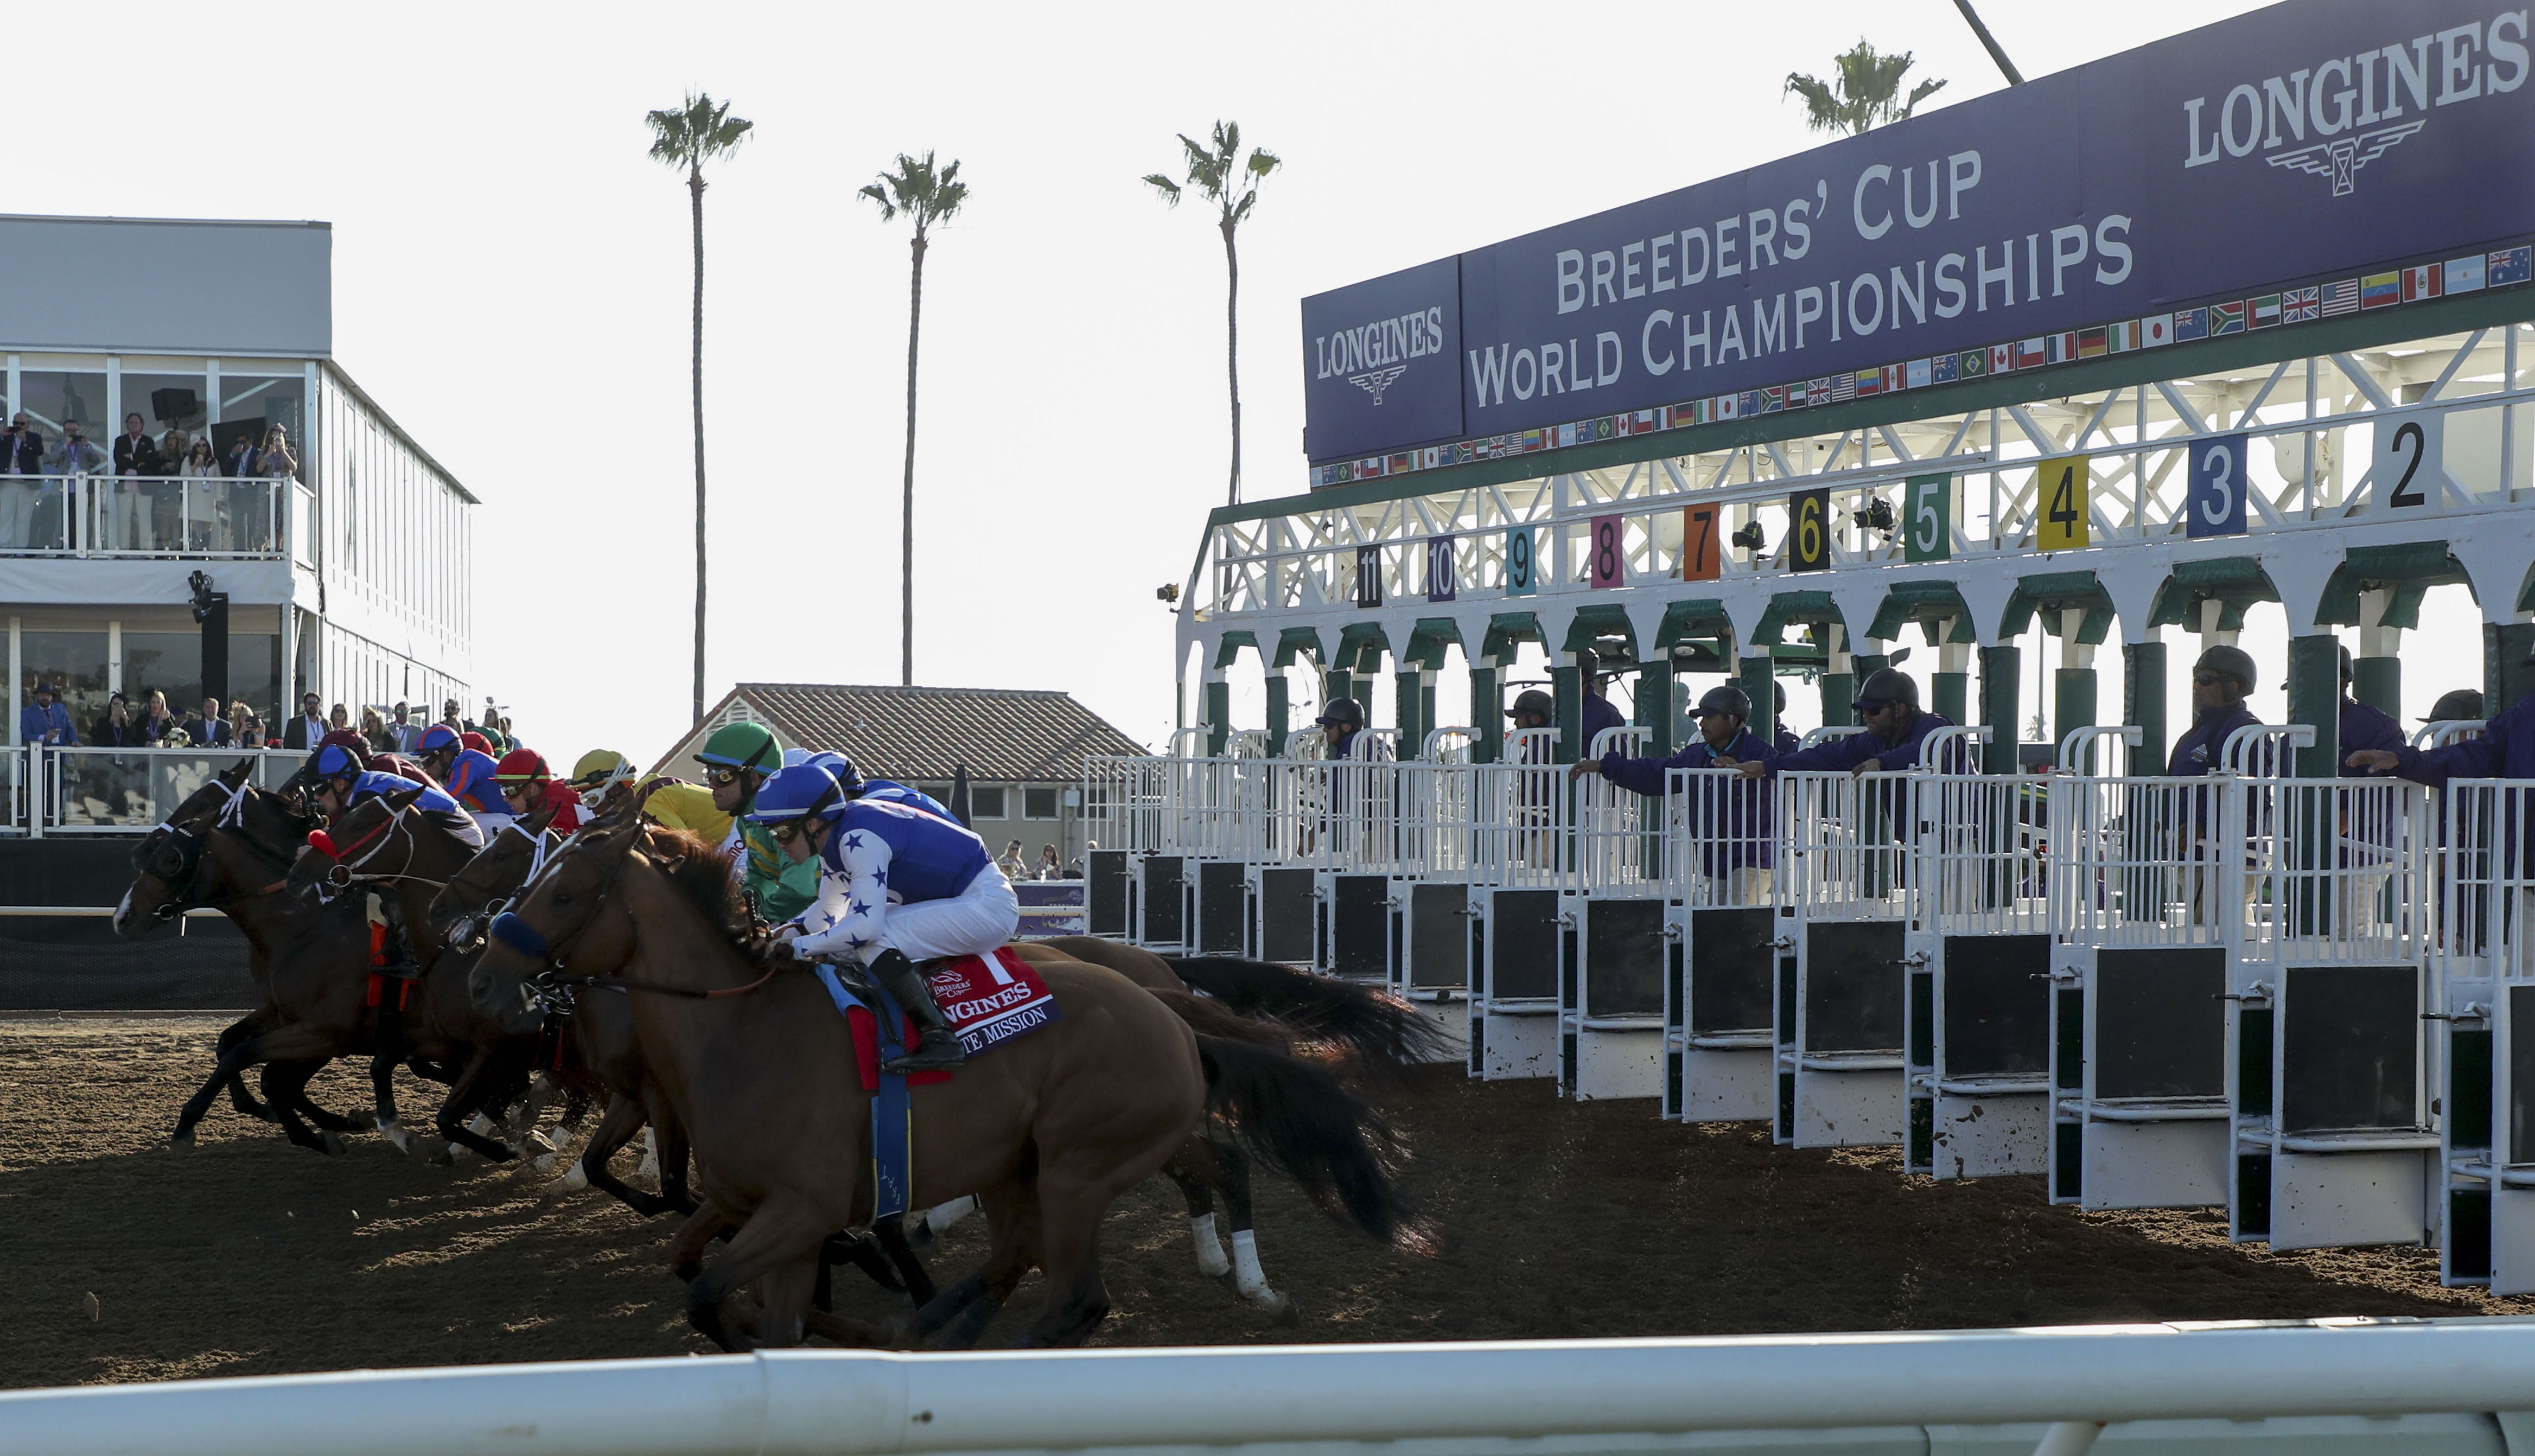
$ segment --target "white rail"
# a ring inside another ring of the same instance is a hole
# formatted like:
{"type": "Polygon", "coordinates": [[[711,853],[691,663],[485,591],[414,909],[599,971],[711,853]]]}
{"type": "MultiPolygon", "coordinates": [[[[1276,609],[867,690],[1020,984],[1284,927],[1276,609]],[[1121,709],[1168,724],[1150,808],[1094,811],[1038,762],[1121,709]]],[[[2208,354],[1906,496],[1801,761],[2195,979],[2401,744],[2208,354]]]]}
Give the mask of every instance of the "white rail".
{"type": "MultiPolygon", "coordinates": [[[[2101,1423],[2364,1417],[2374,1430],[2298,1428],[2312,1449],[2391,1449],[2400,1442],[2386,1417],[2481,1415],[2479,1450],[2514,1451],[2535,1398],[2535,1324],[2519,1318],[2252,1327],[2144,1325],[2037,1330],[1669,1340],[913,1355],[808,1350],[726,1357],[373,1371],[0,1393],[0,1427],[12,1452],[236,1455],[357,1450],[368,1456],[498,1451],[515,1456],[733,1456],[809,1452],[858,1456],[1202,1448],[1220,1454],[1370,1451],[1400,1441],[1450,1441],[1449,1451],[1519,1441],[1536,1456],[1627,1449],[1613,1438],[1745,1430],[1774,1451],[1805,1449],[1792,1432],[1838,1430],[1841,1450],[1897,1426],[2054,1424],[2049,1430],[1990,1431],[1990,1450],[2020,1437],[2052,1452],[2084,1452],[2101,1423]]],[[[2115,1431],[2115,1443],[2244,1441],[2272,1451],[2288,1433],[2252,1426],[2115,1431]]]]}

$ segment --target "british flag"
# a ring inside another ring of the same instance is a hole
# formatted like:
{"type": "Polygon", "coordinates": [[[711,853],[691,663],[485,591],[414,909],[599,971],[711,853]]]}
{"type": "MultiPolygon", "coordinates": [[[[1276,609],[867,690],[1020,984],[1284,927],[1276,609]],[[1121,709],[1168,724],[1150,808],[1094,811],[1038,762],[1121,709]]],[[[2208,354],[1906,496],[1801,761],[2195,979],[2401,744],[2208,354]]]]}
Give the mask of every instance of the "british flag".
{"type": "Polygon", "coordinates": [[[2284,323],[2315,322],[2319,316],[2319,286],[2311,286],[2283,290],[2281,297],[2281,318],[2284,323]]]}

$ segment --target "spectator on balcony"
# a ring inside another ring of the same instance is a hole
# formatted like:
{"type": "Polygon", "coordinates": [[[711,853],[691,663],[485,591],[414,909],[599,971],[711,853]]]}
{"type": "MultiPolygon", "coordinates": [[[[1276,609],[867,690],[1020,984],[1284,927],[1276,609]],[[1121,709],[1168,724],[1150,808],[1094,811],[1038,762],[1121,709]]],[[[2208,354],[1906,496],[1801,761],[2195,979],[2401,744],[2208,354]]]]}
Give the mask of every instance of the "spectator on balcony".
{"type": "Polygon", "coordinates": [[[0,435],[0,549],[31,548],[37,523],[36,504],[43,465],[44,448],[41,436],[33,430],[26,413],[20,410],[0,435]]]}
{"type": "Polygon", "coordinates": [[[230,723],[222,714],[220,701],[216,697],[204,699],[199,717],[184,722],[183,731],[194,747],[231,747],[235,741],[230,723]]]}
{"type": "Polygon", "coordinates": [[[463,733],[468,729],[462,716],[458,698],[445,699],[442,717],[438,720],[440,725],[448,727],[455,733],[463,733]]]}
{"type": "MultiPolygon", "coordinates": [[[[223,529],[219,497],[222,489],[215,482],[223,474],[209,439],[195,439],[175,460],[174,471],[182,483],[174,488],[185,495],[184,513],[189,526],[189,550],[234,550],[233,530],[223,529]]],[[[178,438],[182,432],[170,431],[170,438],[178,438]]]]}
{"type": "Polygon", "coordinates": [[[281,480],[294,478],[298,465],[297,457],[290,448],[283,427],[276,425],[269,428],[259,455],[258,473],[269,479],[281,480]]]}
{"type": "Polygon", "coordinates": [[[1009,880],[1018,881],[1030,878],[1028,867],[1022,856],[1022,841],[1013,838],[996,862],[997,867],[1009,880]]]}
{"type": "Polygon", "coordinates": [[[1064,878],[1058,848],[1052,844],[1045,844],[1042,849],[1034,878],[1043,880],[1050,880],[1064,878]]]}
{"type": "Polygon", "coordinates": [[[401,751],[398,741],[391,733],[383,716],[376,708],[364,706],[361,713],[360,733],[369,753],[396,753],[401,751]]]}
{"type": "Polygon", "coordinates": [[[346,705],[338,701],[329,708],[327,718],[329,731],[333,733],[347,733],[352,731],[352,724],[346,705]]]}
{"type": "Polygon", "coordinates": [[[301,700],[302,711],[283,727],[282,747],[301,752],[311,751],[319,745],[329,730],[322,712],[322,698],[314,691],[303,694],[301,700]]]}
{"type": "Polygon", "coordinates": [[[147,434],[145,418],[138,411],[127,414],[123,431],[112,444],[112,463],[115,480],[110,489],[105,529],[108,549],[155,549],[162,538],[158,533],[158,488],[144,481],[160,474],[162,463],[155,442],[147,434]]]}
{"type": "Polygon", "coordinates": [[[243,700],[235,700],[230,705],[228,720],[232,744],[240,748],[261,748],[266,745],[262,722],[243,700]]]}
{"type": "Polygon", "coordinates": [[[388,724],[388,730],[395,740],[394,752],[409,757],[418,757],[421,727],[413,721],[413,711],[407,703],[401,701],[395,705],[392,723],[388,724]]]}
{"type": "Polygon", "coordinates": [[[51,684],[38,680],[31,688],[31,701],[22,708],[20,723],[20,739],[22,743],[59,747],[78,746],[80,738],[66,708],[59,703],[57,689],[51,684]]]}
{"type": "Polygon", "coordinates": [[[149,746],[141,723],[132,716],[125,694],[118,692],[111,695],[105,711],[93,726],[89,741],[92,746],[139,748],[149,746]]]}
{"type": "MultiPolygon", "coordinates": [[[[66,422],[63,442],[45,457],[45,474],[64,477],[93,474],[104,470],[110,461],[106,454],[86,436],[84,423],[74,420],[66,422]]],[[[63,480],[46,480],[38,507],[38,536],[35,544],[50,550],[73,545],[71,490],[63,480]]]]}
{"type": "Polygon", "coordinates": [[[143,722],[145,740],[155,746],[166,744],[181,731],[182,725],[167,703],[163,691],[152,690],[143,722]]]}

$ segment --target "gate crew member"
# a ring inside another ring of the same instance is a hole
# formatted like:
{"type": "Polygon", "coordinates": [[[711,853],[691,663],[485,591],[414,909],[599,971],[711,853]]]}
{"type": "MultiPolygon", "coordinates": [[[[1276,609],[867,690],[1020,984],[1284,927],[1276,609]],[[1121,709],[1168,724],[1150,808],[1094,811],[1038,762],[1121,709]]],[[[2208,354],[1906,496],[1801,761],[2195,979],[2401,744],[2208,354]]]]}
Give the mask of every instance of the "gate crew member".
{"type": "MultiPolygon", "coordinates": [[[[1860,714],[1866,731],[1830,740],[1793,753],[1743,760],[1737,765],[1747,778],[1792,771],[1851,771],[1905,770],[1917,765],[1925,739],[1937,729],[1955,726],[1942,714],[1922,710],[1916,682],[1898,670],[1886,667],[1870,674],[1859,688],[1851,707],[1860,714]]],[[[1953,754],[1943,767],[1949,772],[1970,771],[1969,755],[1953,754]]]]}
{"type": "Polygon", "coordinates": [[[1579,756],[1589,751],[1598,734],[1607,729],[1625,727],[1627,722],[1620,710],[1602,696],[1601,688],[1606,679],[1598,670],[1601,660],[1595,651],[1588,649],[1577,654],[1581,686],[1580,728],[1582,743],[1578,745],[1579,756]]]}
{"type": "MultiPolygon", "coordinates": [[[[2355,676],[2352,656],[2347,646],[2339,648],[2339,669],[2338,745],[2345,755],[2359,751],[2393,751],[2408,746],[2408,737],[2394,718],[2375,707],[2356,702],[2349,693],[2355,676]]],[[[2341,776],[2357,776],[2365,771],[2352,769],[2345,758],[2341,776]]]]}
{"type": "MultiPolygon", "coordinates": [[[[2362,749],[2345,756],[2344,766],[2373,774],[2392,773],[2407,780],[2433,787],[2442,786],[2451,778],[2535,778],[2535,693],[2531,693],[2510,708],[2490,719],[2479,738],[2465,739],[2439,749],[2426,751],[2404,747],[2396,749],[2362,749]]],[[[2529,819],[2530,839],[2535,839],[2535,819],[2529,819]]],[[[2528,656],[2525,665],[2535,666],[2535,655],[2528,656]]]]}
{"type": "Polygon", "coordinates": [[[1796,752],[1801,748],[1801,738],[1785,725],[1786,695],[1783,683],[1772,679],[1774,732],[1772,744],[1773,753],[1782,756],[1796,752]]]}
{"type": "MultiPolygon", "coordinates": [[[[1572,779],[1596,772],[1617,786],[1647,797],[1664,797],[1670,769],[1735,769],[1755,760],[1764,766],[1778,757],[1773,749],[1746,727],[1753,703],[1744,690],[1728,684],[1707,691],[1698,705],[1699,738],[1686,748],[1665,758],[1630,758],[1613,750],[1598,760],[1580,760],[1569,771],[1572,779]]],[[[1740,900],[1758,894],[1773,862],[1770,794],[1760,787],[1701,778],[1692,781],[1689,791],[1696,802],[1689,827],[1695,841],[1700,843],[1704,874],[1720,878],[1735,871],[1760,872],[1741,887],[1740,900]]]]}
{"type": "Polygon", "coordinates": [[[883,1065],[890,1073],[955,1068],[964,1063],[964,1050],[934,1001],[916,960],[971,955],[992,956],[1020,928],[1017,895],[978,836],[954,822],[900,804],[847,798],[826,769],[806,764],[779,772],[761,789],[747,816],[775,834],[790,859],[824,864],[818,906],[785,929],[795,957],[858,963],[907,1010],[921,1032],[916,1046],[883,1065]]]}
{"type": "Polygon", "coordinates": [[[729,838],[733,818],[716,807],[711,790],[663,775],[643,782],[638,790],[636,769],[623,755],[611,750],[591,750],[576,761],[570,786],[580,797],[584,821],[617,812],[641,792],[644,818],[668,828],[694,834],[710,845],[721,845],[729,838]]]}
{"type": "Polygon", "coordinates": [[[819,874],[815,861],[801,862],[786,856],[770,830],[747,818],[757,794],[781,765],[781,753],[770,729],[759,723],[738,721],[715,730],[695,758],[706,766],[706,778],[715,810],[733,817],[732,826],[722,845],[740,882],[754,900],[758,915],[778,924],[799,915],[817,899],[819,874]]]}
{"type": "Polygon", "coordinates": [[[497,764],[496,783],[510,813],[523,819],[550,804],[555,811],[548,827],[567,835],[579,829],[583,820],[580,799],[569,787],[554,780],[545,759],[531,749],[513,749],[497,764]]]}
{"type": "Polygon", "coordinates": [[[2421,721],[2425,723],[2449,722],[2483,722],[2486,718],[2483,693],[2474,689],[2457,689],[2441,696],[2434,703],[2430,711],[2421,721]]]}
{"type": "Polygon", "coordinates": [[[2174,746],[2165,774],[2171,777],[2199,776],[2219,771],[2223,766],[2221,756],[2226,740],[2239,729],[2261,723],[2244,704],[2257,683],[2256,665],[2250,655],[2236,646],[2221,644],[2208,647],[2194,664],[2192,696],[2195,723],[2174,746]]]}

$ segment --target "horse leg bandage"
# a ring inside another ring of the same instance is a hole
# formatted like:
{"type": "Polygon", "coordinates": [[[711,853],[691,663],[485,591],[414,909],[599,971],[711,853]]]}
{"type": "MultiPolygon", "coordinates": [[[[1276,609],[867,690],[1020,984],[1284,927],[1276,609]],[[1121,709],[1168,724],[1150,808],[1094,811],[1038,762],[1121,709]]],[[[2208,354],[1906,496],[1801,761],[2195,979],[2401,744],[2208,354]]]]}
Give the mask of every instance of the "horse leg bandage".
{"type": "Polygon", "coordinates": [[[1201,1275],[1210,1278],[1219,1278],[1229,1272],[1231,1267],[1218,1241],[1216,1229],[1216,1215],[1209,1213],[1190,1216],[1191,1235],[1201,1275]]]}

